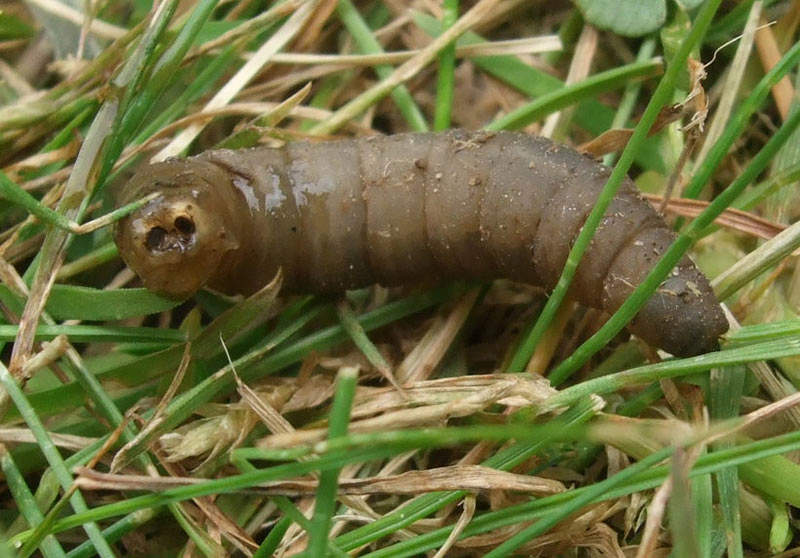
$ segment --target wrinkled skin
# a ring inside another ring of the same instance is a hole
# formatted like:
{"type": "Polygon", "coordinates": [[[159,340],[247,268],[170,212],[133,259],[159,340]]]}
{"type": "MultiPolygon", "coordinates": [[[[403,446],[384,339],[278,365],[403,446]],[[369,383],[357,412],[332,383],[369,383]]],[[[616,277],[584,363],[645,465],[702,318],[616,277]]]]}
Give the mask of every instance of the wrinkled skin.
{"type": "MultiPolygon", "coordinates": [[[[377,282],[392,285],[442,278],[504,278],[554,288],[571,246],[610,174],[607,168],[569,148],[520,133],[454,132],[437,134],[410,134],[316,143],[296,142],[279,149],[221,150],[144,167],[131,179],[119,201],[123,204],[155,191],[162,194],[137,212],[119,222],[115,234],[121,255],[149,288],[176,297],[186,297],[205,285],[229,293],[252,293],[271,279],[281,267],[287,288],[296,292],[335,293],[377,282]]],[[[571,293],[582,303],[614,312],[647,274],[675,236],[627,179],[608,209],[576,273],[571,293]]],[[[728,325],[707,280],[688,258],[682,260],[628,327],[641,338],[676,355],[685,356],[714,350],[728,325]]]]}

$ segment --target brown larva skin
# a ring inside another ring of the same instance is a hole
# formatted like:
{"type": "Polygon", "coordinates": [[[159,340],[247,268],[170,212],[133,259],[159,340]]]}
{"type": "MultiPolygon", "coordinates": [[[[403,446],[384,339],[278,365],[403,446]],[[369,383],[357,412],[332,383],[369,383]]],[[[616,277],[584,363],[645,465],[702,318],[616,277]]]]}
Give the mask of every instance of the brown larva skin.
{"type": "MultiPolygon", "coordinates": [[[[122,257],[150,289],[182,298],[205,286],[229,293],[253,293],[282,269],[286,287],[295,292],[335,293],[375,283],[392,285],[447,278],[506,278],[552,288],[559,277],[571,245],[609,175],[609,169],[573,150],[524,133],[453,132],[436,134],[410,134],[314,143],[296,142],[279,149],[219,150],[144,167],[129,182],[120,201],[124,204],[156,190],[163,194],[118,224],[115,235],[122,257]]],[[[581,303],[614,312],[645,276],[675,237],[630,181],[626,179],[609,208],[575,275],[572,293],[581,303]]],[[[728,325],[706,279],[686,257],[629,325],[632,331],[648,342],[681,357],[713,350],[728,325]]]]}

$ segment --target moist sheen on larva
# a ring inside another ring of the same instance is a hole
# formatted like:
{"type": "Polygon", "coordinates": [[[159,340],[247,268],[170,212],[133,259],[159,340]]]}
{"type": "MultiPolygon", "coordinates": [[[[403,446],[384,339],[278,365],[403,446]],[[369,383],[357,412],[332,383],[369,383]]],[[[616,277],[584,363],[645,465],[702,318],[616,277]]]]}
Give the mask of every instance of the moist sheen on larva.
{"type": "MultiPolygon", "coordinates": [[[[161,195],[117,224],[115,235],[121,256],[150,289],[176,297],[186,297],[205,285],[223,292],[249,294],[264,285],[281,267],[286,287],[293,292],[334,293],[375,283],[391,285],[450,278],[505,278],[553,288],[573,242],[610,174],[607,168],[574,150],[526,134],[452,131],[445,133],[406,134],[314,143],[295,142],[278,149],[219,150],[142,167],[126,186],[119,201],[124,204],[156,191],[161,195]]],[[[572,293],[581,303],[613,312],[640,283],[673,240],[673,233],[647,202],[641,199],[631,181],[626,179],[608,209],[576,273],[572,293]]],[[[688,258],[684,258],[628,327],[641,338],[678,356],[712,351],[728,325],[707,281],[688,258]]]]}

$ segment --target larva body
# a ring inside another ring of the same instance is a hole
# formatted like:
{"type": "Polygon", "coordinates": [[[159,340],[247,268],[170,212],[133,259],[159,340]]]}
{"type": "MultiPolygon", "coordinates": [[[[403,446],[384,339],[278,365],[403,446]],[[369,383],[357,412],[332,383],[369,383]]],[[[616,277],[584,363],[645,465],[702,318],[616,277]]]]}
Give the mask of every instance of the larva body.
{"type": "MultiPolygon", "coordinates": [[[[609,169],[569,148],[520,133],[473,133],[457,131],[439,134],[411,134],[314,143],[296,142],[279,149],[264,148],[210,151],[195,157],[150,165],[140,170],[126,187],[121,204],[158,190],[162,195],[118,224],[115,236],[123,259],[139,274],[147,287],[174,296],[187,296],[205,285],[229,293],[251,293],[266,283],[282,267],[285,285],[294,292],[334,293],[375,283],[393,285],[437,278],[506,278],[552,288],[556,283],[572,243],[608,177],[609,169]]],[[[613,312],[645,276],[673,240],[672,232],[627,179],[607,212],[576,273],[572,293],[581,303],[613,312]]],[[[679,356],[711,351],[728,326],[707,281],[690,260],[684,259],[637,316],[629,329],[647,341],[679,356]]]]}

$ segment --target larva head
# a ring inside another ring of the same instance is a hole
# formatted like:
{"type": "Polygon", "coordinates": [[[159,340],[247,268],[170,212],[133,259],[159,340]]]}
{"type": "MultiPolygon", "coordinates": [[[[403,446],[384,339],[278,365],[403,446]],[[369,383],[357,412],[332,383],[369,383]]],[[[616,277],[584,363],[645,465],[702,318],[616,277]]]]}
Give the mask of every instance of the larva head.
{"type": "Polygon", "coordinates": [[[211,281],[224,265],[224,261],[239,245],[230,209],[220,193],[229,190],[226,177],[219,168],[209,163],[195,160],[172,160],[144,167],[126,185],[119,204],[129,203],[154,192],[160,194],[140,209],[119,221],[115,229],[115,240],[121,256],[131,269],[137,273],[147,288],[174,298],[186,298],[211,281]]]}

